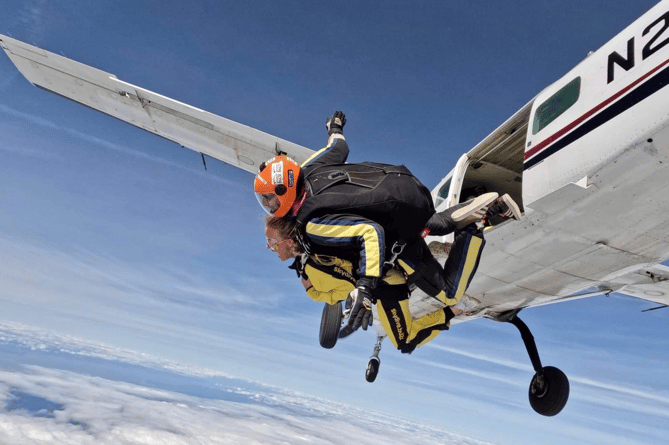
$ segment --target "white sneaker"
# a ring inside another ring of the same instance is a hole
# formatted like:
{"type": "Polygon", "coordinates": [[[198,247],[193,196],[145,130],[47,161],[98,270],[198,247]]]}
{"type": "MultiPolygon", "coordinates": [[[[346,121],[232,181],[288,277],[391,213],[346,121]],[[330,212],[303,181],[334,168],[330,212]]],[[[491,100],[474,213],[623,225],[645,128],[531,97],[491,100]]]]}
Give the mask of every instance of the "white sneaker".
{"type": "Polygon", "coordinates": [[[489,206],[500,196],[495,192],[490,192],[479,196],[465,203],[454,211],[450,216],[457,229],[461,229],[473,223],[481,221],[485,217],[489,206]]]}
{"type": "Polygon", "coordinates": [[[488,216],[500,215],[506,218],[512,218],[516,220],[521,220],[521,212],[517,204],[508,194],[505,194],[500,197],[489,207],[488,212],[488,216]]]}

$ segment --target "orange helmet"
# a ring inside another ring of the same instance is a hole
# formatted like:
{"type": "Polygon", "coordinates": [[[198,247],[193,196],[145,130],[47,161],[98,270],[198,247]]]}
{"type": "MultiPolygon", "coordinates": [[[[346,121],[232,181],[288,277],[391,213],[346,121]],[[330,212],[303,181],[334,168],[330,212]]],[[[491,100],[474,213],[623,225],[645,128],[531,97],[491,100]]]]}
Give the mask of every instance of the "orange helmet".
{"type": "Polygon", "coordinates": [[[283,217],[288,213],[296,200],[297,196],[298,181],[301,169],[296,162],[284,155],[280,155],[267,161],[264,166],[255,178],[254,185],[254,190],[257,198],[262,207],[270,216],[283,217]]]}

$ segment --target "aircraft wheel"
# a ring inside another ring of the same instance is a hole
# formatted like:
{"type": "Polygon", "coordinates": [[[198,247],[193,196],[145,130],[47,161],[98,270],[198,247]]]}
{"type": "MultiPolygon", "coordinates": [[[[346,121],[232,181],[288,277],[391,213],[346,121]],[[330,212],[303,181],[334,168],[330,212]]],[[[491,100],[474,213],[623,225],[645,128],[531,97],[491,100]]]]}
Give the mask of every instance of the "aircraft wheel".
{"type": "Polygon", "coordinates": [[[543,377],[538,373],[534,375],[529,388],[529,398],[530,404],[535,411],[540,414],[546,416],[552,416],[556,415],[563,409],[567,402],[569,395],[569,382],[566,375],[558,368],[548,366],[543,368],[543,377]]]}
{"type": "Polygon", "coordinates": [[[337,341],[343,316],[341,302],[337,302],[336,304],[330,305],[326,303],[322,314],[319,337],[320,345],[324,348],[329,349],[334,347],[337,341]]]}
{"type": "Polygon", "coordinates": [[[369,359],[366,370],[366,380],[371,383],[375,381],[379,370],[380,364],[380,358],[374,356],[369,359]]]}

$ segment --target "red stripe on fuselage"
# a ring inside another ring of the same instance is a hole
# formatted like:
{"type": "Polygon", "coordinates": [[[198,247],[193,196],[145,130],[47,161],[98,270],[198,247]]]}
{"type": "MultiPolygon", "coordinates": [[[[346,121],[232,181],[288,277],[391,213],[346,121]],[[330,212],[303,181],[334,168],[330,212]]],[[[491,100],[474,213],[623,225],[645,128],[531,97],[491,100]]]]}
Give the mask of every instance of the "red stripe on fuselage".
{"type": "Polygon", "coordinates": [[[526,161],[533,156],[566,134],[604,108],[636,86],[656,72],[661,68],[668,64],[669,60],[667,60],[635,81],[595,107],[571,123],[543,141],[533,148],[525,152],[524,159],[526,161]]]}

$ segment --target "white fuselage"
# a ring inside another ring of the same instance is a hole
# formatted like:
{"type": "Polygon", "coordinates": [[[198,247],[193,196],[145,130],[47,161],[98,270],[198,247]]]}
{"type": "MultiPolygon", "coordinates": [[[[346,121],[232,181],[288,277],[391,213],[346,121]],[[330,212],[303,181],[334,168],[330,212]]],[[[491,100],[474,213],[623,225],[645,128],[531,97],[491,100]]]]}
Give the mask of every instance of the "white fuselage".
{"type": "MultiPolygon", "coordinates": [[[[511,141],[509,128],[526,127],[523,139],[506,142],[509,148],[516,144],[517,157],[523,156],[523,170],[515,172],[517,182],[522,182],[522,192],[513,197],[524,206],[524,221],[506,221],[486,233],[487,244],[478,272],[466,294],[483,302],[478,316],[494,316],[507,310],[549,303],[600,290],[621,292],[669,304],[669,286],[664,290],[664,278],[650,272],[654,265],[669,259],[669,87],[669,0],[664,0],[542,92],[512,118],[469,153],[469,164],[492,159],[488,154],[481,155],[481,147],[487,141],[497,146],[489,151],[504,150],[504,140],[511,141]],[[639,286],[651,289],[644,294],[639,286]]],[[[499,179],[498,187],[513,194],[508,181],[499,179]]],[[[435,196],[446,183],[446,177],[434,191],[435,196]]],[[[458,196],[451,187],[451,195],[458,196]]]]}

